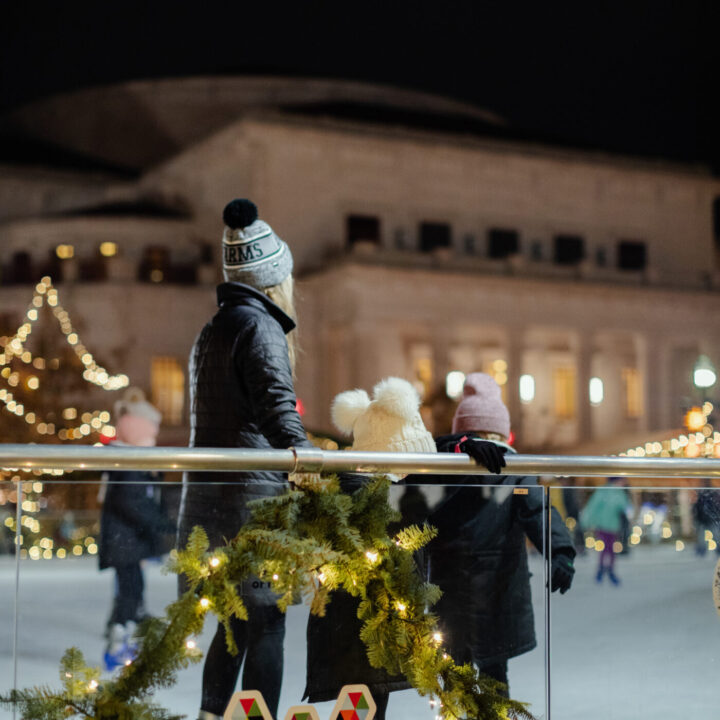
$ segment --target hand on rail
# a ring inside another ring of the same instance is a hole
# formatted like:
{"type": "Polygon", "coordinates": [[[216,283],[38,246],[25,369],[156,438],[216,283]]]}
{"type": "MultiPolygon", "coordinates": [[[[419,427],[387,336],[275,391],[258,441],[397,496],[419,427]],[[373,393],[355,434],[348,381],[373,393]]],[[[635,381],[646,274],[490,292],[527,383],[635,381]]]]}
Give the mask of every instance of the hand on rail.
{"type": "Polygon", "coordinates": [[[506,448],[500,446],[491,441],[474,438],[468,438],[459,443],[458,448],[459,452],[468,454],[477,464],[481,465],[496,474],[500,474],[501,470],[506,464],[504,456],[506,452],[506,448]]]}

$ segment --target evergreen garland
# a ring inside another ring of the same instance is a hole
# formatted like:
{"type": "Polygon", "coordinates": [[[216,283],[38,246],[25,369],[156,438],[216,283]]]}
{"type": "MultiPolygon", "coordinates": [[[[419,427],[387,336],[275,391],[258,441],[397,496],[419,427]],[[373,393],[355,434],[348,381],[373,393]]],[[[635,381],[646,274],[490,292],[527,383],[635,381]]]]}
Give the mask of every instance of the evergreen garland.
{"type": "Polygon", "coordinates": [[[135,660],[101,685],[98,670],[87,667],[80,651],[68,649],[61,663],[62,691],[37,688],[0,697],[0,702],[19,707],[25,720],[66,720],[71,716],[96,720],[170,720],[173,716],[147,699],[154,688],[172,685],[178,669],[201,657],[188,638],[201,632],[207,612],[212,612],[224,624],[229,651],[237,652],[229,625],[232,616],[247,620],[247,611],[237,591],[238,583],[253,576],[272,583],[283,611],[298,598],[306,597],[313,613],[323,615],[332,591],[342,589],[359,599],[358,616],[363,622],[360,634],[371,664],[394,675],[402,673],[419,693],[436,699],[438,716],[444,720],[475,718],[482,720],[533,720],[526,704],[504,697],[502,684],[481,674],[471,664],[457,665],[443,649],[436,617],[427,611],[441,596],[439,587],[423,581],[416,569],[415,554],[436,535],[435,528],[411,526],[389,536],[387,527],[400,518],[388,503],[390,479],[377,475],[352,494],[342,493],[338,479],[314,479],[279,496],[252,502],[253,518],[226,546],[210,551],[206,533],[196,526],[185,549],[171,555],[169,570],[185,576],[189,589],[166,609],[166,618],[149,620],[140,627],[140,648],[135,660]]]}

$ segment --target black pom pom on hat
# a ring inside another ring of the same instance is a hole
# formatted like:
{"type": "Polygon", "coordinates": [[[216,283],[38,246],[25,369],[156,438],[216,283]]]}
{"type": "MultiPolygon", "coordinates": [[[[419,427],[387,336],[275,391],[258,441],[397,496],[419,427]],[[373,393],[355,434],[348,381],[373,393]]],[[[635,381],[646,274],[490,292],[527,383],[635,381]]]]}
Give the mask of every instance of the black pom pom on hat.
{"type": "Polygon", "coordinates": [[[223,212],[223,220],[226,225],[232,229],[244,228],[250,225],[257,220],[258,216],[257,206],[249,200],[244,199],[235,199],[226,205],[223,212]]]}

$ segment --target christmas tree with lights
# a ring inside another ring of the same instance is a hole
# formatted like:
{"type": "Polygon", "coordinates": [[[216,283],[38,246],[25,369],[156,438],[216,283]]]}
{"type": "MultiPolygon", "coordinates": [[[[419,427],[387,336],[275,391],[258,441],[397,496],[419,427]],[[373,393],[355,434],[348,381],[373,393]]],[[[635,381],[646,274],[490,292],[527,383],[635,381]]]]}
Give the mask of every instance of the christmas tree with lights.
{"type": "MultiPolygon", "coordinates": [[[[107,399],[99,397],[103,391],[116,391],[130,384],[127,375],[111,375],[99,365],[79,336],[49,277],[44,277],[35,287],[33,296],[22,322],[13,334],[0,337],[0,443],[104,443],[114,435],[107,399]],[[95,406],[87,407],[87,402],[95,402],[95,406]]],[[[51,517],[47,506],[53,502],[52,493],[44,492],[43,480],[49,477],[56,478],[66,473],[45,469],[24,470],[3,467],[0,471],[0,481],[6,481],[0,495],[0,505],[11,507],[20,502],[22,512],[21,555],[36,559],[93,553],[98,549],[89,528],[77,527],[71,514],[66,512],[62,517],[51,517]]],[[[80,500],[81,489],[74,484],[53,489],[55,493],[69,496],[58,504],[71,507],[80,500]]],[[[5,527],[15,532],[15,515],[6,514],[5,527]]]]}

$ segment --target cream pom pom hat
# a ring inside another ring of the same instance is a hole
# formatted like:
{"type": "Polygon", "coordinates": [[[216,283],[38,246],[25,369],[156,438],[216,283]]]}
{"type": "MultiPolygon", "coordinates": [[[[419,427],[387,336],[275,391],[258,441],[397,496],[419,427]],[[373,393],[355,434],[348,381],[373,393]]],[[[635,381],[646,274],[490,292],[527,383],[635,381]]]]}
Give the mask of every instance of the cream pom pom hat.
{"type": "Polygon", "coordinates": [[[359,389],[343,392],[334,399],[331,409],[332,420],[338,429],[346,435],[353,434],[352,450],[362,451],[417,452],[436,453],[437,449],[432,436],[425,427],[419,411],[420,399],[416,390],[408,381],[394,376],[381,381],[374,387],[372,401],[365,390],[359,389]]]}

